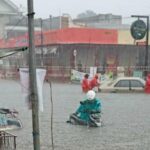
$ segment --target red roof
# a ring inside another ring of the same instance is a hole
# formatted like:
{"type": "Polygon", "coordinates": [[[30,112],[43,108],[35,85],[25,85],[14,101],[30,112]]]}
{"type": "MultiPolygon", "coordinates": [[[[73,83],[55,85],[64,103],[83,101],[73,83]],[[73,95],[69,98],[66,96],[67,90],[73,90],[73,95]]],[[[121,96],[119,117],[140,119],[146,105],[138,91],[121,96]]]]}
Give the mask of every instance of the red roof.
{"type": "Polygon", "coordinates": [[[117,35],[117,30],[100,29],[82,28],[66,28],[68,29],[64,29],[53,31],[51,31],[44,33],[44,43],[47,44],[52,44],[56,43],[57,44],[61,43],[66,44],[71,44],[78,43],[85,44],[89,43],[96,44],[117,44],[118,34],[117,35]]]}
{"type": "MultiPolygon", "coordinates": [[[[65,28],[67,29],[54,30],[43,32],[43,43],[44,45],[59,44],[90,44],[117,44],[118,42],[118,34],[117,30],[103,29],[84,28],[65,28]]],[[[26,34],[24,35],[16,38],[12,38],[7,41],[8,42],[0,41],[0,47],[3,47],[5,44],[5,47],[16,47],[27,46],[28,44],[28,35],[26,34]]],[[[42,33],[39,32],[35,33],[35,45],[41,45],[41,34],[42,33]]]]}

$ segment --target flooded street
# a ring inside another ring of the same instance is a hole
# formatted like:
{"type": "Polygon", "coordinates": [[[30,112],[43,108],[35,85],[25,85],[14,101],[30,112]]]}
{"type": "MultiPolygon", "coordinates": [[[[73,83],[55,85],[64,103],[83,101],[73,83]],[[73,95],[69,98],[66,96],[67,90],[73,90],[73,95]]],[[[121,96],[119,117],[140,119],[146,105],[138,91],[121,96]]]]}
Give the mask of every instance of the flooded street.
{"type": "MultiPolygon", "coordinates": [[[[105,126],[98,128],[89,128],[85,126],[71,125],[66,123],[70,113],[74,112],[78,106],[80,101],[84,99],[85,95],[82,94],[80,85],[64,84],[57,84],[52,83],[53,98],[54,108],[54,127],[53,129],[55,150],[149,150],[150,148],[150,95],[142,94],[126,94],[104,93],[98,93],[97,95],[102,101],[102,111],[103,113],[102,118],[105,126]]],[[[31,110],[28,110],[25,103],[22,98],[20,85],[19,81],[4,80],[0,80],[0,107],[14,108],[18,110],[20,114],[19,114],[23,124],[23,129],[15,131],[11,131],[11,133],[15,133],[18,137],[17,138],[17,150],[33,150],[32,140],[32,117],[31,110]]],[[[40,112],[40,128],[41,150],[51,150],[51,132],[50,128],[51,124],[50,120],[51,118],[51,112],[50,91],[49,84],[45,82],[44,87],[44,112],[40,112]]]]}

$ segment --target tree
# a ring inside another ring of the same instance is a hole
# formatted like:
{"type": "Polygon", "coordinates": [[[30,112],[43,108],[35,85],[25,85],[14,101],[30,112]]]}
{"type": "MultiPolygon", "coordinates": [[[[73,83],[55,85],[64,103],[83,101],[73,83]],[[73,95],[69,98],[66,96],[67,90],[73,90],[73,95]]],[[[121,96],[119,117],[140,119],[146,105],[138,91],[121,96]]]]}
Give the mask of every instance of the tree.
{"type": "Polygon", "coordinates": [[[86,11],[77,15],[77,18],[83,18],[95,16],[97,15],[94,11],[90,10],[86,10],[86,11]]]}

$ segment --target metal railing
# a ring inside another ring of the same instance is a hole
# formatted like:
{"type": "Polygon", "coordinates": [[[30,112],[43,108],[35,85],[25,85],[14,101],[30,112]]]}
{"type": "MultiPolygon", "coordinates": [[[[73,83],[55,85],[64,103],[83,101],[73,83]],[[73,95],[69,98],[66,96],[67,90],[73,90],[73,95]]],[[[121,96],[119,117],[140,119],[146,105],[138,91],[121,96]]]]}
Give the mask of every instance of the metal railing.
{"type": "Polygon", "coordinates": [[[16,140],[17,136],[14,135],[6,132],[4,131],[0,131],[0,150],[16,150],[16,140]]]}
{"type": "MultiPolygon", "coordinates": [[[[114,76],[118,76],[121,73],[125,75],[123,76],[134,76],[137,72],[141,73],[144,78],[144,76],[145,71],[146,71],[150,73],[150,66],[144,67],[146,66],[121,66],[113,67],[115,66],[110,67],[98,66],[96,71],[102,74],[109,74],[109,72],[112,72],[114,76]]],[[[71,70],[74,69],[78,71],[86,73],[90,73],[90,67],[88,66],[84,66],[81,68],[73,68],[70,66],[43,66],[42,68],[45,68],[47,72],[46,74],[46,78],[51,78],[70,79],[71,74],[71,70]]],[[[2,66],[4,67],[0,68],[0,78],[3,79],[19,79],[19,72],[17,67],[16,66],[12,66],[6,67],[8,66],[2,66]]],[[[42,67],[38,67],[40,68],[42,67]]]]}

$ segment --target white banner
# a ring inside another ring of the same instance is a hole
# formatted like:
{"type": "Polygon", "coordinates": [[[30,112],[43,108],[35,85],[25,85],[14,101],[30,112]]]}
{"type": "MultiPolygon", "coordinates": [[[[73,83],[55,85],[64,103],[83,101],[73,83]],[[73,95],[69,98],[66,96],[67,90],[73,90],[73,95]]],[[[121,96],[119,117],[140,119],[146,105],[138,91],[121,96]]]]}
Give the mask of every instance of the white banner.
{"type": "MultiPolygon", "coordinates": [[[[20,75],[21,87],[22,89],[23,97],[27,104],[29,109],[31,109],[31,102],[29,96],[30,96],[29,81],[29,69],[27,68],[21,68],[19,69],[20,75]]],[[[37,87],[37,91],[39,103],[39,110],[42,111],[43,111],[43,87],[44,79],[46,74],[46,70],[44,69],[36,69],[36,73],[37,87]]]]}
{"type": "MultiPolygon", "coordinates": [[[[84,79],[84,75],[87,73],[77,71],[77,70],[72,69],[71,72],[71,81],[75,81],[80,82],[84,79]]],[[[89,75],[89,80],[93,78],[93,77],[96,73],[97,69],[97,67],[90,67],[90,75],[89,73],[90,77],[89,75]]]]}
{"type": "Polygon", "coordinates": [[[95,76],[97,73],[97,67],[90,67],[90,76],[91,78],[95,76]]]}
{"type": "Polygon", "coordinates": [[[87,73],[80,72],[76,70],[72,69],[71,72],[71,81],[76,81],[81,82],[84,77],[84,75],[87,73]]]}

